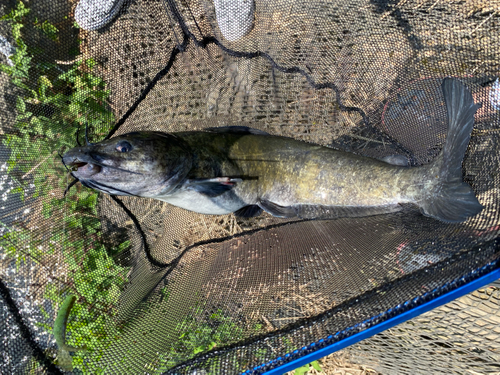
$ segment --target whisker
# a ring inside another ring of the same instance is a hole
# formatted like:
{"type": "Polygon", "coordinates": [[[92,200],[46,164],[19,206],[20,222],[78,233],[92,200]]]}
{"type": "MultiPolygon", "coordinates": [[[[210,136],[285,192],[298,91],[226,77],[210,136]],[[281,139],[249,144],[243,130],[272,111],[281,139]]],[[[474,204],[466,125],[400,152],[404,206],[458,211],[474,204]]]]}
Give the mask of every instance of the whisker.
{"type": "Polygon", "coordinates": [[[76,143],[79,144],[77,145],[81,147],[82,146],[79,140],[79,136],[80,126],[77,127],[76,138],[76,143]]]}
{"type": "MultiPolygon", "coordinates": [[[[66,195],[69,191],[79,180],[75,178],[68,186],[64,191],[63,196],[64,198],[66,195]]],[[[72,174],[71,172],[72,177],[75,177],[72,174]]]]}
{"type": "Polygon", "coordinates": [[[85,137],[86,145],[88,146],[92,146],[96,144],[94,143],[90,143],[88,140],[88,122],[86,122],[85,131],[85,137]]]}
{"type": "Polygon", "coordinates": [[[62,155],[58,152],[58,156],[60,157],[63,164],[66,169],[69,173],[74,179],[67,187],[64,191],[63,196],[64,198],[66,195],[73,186],[79,181],[73,174],[70,170],[65,163],[62,155]]]}
{"type": "Polygon", "coordinates": [[[63,164],[67,171],[69,171],[69,169],[65,163],[64,162],[63,156],[58,152],[59,153],[57,153],[59,157],[60,157],[63,164]]]}

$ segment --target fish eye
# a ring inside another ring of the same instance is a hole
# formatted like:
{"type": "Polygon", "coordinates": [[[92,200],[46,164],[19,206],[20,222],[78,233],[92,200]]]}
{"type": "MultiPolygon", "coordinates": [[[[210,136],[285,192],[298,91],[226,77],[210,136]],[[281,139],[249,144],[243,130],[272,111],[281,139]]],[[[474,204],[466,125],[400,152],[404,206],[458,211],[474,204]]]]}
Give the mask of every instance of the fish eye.
{"type": "Polygon", "coordinates": [[[123,153],[130,152],[132,149],[132,145],[127,141],[121,141],[117,143],[116,148],[115,146],[116,151],[123,153]]]}

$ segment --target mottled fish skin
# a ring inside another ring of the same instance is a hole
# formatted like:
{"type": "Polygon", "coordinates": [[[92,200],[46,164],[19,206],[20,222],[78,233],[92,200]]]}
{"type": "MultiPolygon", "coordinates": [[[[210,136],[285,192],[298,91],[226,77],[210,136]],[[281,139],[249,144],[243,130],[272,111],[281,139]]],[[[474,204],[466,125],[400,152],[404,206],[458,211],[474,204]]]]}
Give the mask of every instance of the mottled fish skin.
{"type": "Polygon", "coordinates": [[[225,214],[233,212],[244,215],[258,214],[262,209],[276,216],[285,217],[325,218],[347,216],[363,216],[398,211],[403,203],[411,203],[420,207],[423,214],[445,222],[460,222],[480,212],[482,208],[469,185],[462,181],[461,163],[472,131],[476,107],[469,92],[459,81],[448,79],[443,82],[443,90],[448,110],[449,125],[448,138],[440,155],[429,165],[412,168],[390,164],[383,161],[283,137],[269,135],[257,130],[241,127],[231,127],[180,133],[136,132],[127,134],[93,145],[72,149],[64,155],[63,161],[75,169],[73,175],[85,185],[110,194],[129,195],[158,199],[189,210],[205,214],[225,214]]]}
{"type": "Polygon", "coordinates": [[[412,185],[419,181],[412,181],[408,184],[400,184],[398,180],[419,179],[410,169],[402,168],[373,159],[287,138],[267,135],[242,135],[201,132],[188,132],[175,134],[192,147],[194,157],[193,168],[188,175],[190,179],[228,176],[241,178],[241,182],[225,194],[236,195],[245,205],[256,204],[259,200],[267,200],[282,206],[287,206],[299,203],[339,206],[368,206],[392,205],[414,201],[412,185]],[[202,149],[198,148],[200,144],[207,145],[202,149]]]}

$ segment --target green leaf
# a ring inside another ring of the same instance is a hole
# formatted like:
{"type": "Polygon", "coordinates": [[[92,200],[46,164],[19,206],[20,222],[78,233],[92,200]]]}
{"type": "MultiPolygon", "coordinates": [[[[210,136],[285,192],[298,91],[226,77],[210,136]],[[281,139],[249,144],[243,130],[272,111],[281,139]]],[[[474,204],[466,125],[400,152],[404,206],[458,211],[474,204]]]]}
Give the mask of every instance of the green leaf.
{"type": "Polygon", "coordinates": [[[319,372],[323,372],[323,371],[318,361],[314,361],[309,364],[312,365],[313,368],[319,372]]]}
{"type": "Polygon", "coordinates": [[[295,375],[302,375],[306,374],[309,370],[310,367],[309,364],[307,364],[305,365],[295,369],[295,375]]]}
{"type": "Polygon", "coordinates": [[[197,354],[204,351],[205,350],[204,346],[200,346],[198,347],[193,350],[193,354],[197,354]]]}
{"type": "Polygon", "coordinates": [[[9,75],[12,75],[14,71],[15,68],[9,65],[4,64],[0,64],[0,71],[1,71],[9,75]]]}
{"type": "Polygon", "coordinates": [[[90,58],[86,60],[85,63],[90,70],[94,69],[93,68],[96,64],[95,60],[92,58],[90,58]]]}
{"type": "Polygon", "coordinates": [[[21,114],[24,114],[26,110],[26,105],[23,99],[19,96],[18,96],[16,100],[16,107],[17,111],[21,114]]]}
{"type": "Polygon", "coordinates": [[[47,77],[42,75],[42,76],[39,77],[39,84],[42,86],[48,87],[52,88],[53,87],[52,83],[47,77]]]}
{"type": "Polygon", "coordinates": [[[33,130],[34,130],[38,133],[42,133],[43,131],[41,124],[41,121],[37,118],[39,117],[33,116],[30,120],[30,124],[33,130]]]}
{"type": "Polygon", "coordinates": [[[48,21],[46,19],[39,27],[46,36],[55,41],[57,40],[57,35],[59,32],[59,30],[53,25],[48,21]]]}
{"type": "Polygon", "coordinates": [[[12,81],[15,85],[19,87],[29,91],[30,90],[28,86],[21,80],[17,78],[12,79],[12,81]]]}
{"type": "Polygon", "coordinates": [[[130,245],[130,240],[128,240],[122,243],[118,246],[118,252],[121,252],[128,248],[130,245]]]}
{"type": "Polygon", "coordinates": [[[10,13],[5,15],[0,18],[0,20],[4,20],[14,22],[21,22],[23,17],[27,15],[30,11],[21,1],[18,1],[16,8],[11,11],[10,13]]]}
{"type": "Polygon", "coordinates": [[[17,41],[21,39],[21,30],[24,26],[21,24],[14,24],[12,27],[12,33],[15,40],[17,41]]]}

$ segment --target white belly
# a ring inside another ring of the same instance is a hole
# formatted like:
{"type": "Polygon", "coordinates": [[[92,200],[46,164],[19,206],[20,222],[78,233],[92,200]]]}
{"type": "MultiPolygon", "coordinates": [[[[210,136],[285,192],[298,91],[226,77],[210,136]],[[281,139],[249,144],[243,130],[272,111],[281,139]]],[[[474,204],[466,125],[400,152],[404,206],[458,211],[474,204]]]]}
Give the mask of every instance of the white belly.
{"type": "Polygon", "coordinates": [[[188,210],[204,214],[219,215],[227,214],[235,211],[246,205],[237,199],[232,199],[225,193],[217,197],[208,197],[193,190],[181,190],[173,194],[154,198],[188,210]]]}

